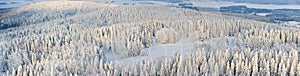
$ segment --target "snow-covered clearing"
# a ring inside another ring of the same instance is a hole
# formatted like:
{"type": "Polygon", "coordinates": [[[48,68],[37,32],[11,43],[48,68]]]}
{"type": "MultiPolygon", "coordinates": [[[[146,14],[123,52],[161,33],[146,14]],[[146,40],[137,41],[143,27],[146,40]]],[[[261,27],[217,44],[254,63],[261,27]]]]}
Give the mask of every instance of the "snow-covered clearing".
{"type": "Polygon", "coordinates": [[[192,51],[194,47],[194,43],[189,39],[181,39],[178,43],[174,44],[157,44],[150,47],[149,48],[145,48],[144,51],[144,56],[138,56],[126,58],[122,59],[117,57],[118,56],[112,56],[115,54],[108,53],[110,54],[106,55],[107,60],[109,61],[123,63],[132,63],[141,62],[143,60],[151,60],[159,58],[168,58],[173,57],[171,56],[178,52],[179,53],[182,55],[188,54],[192,51]]]}
{"type": "Polygon", "coordinates": [[[164,58],[170,58],[177,52],[182,55],[186,55],[192,52],[197,51],[201,51],[203,47],[204,48],[209,48],[210,46],[214,46],[216,48],[210,48],[212,49],[221,49],[218,47],[230,47],[230,48],[234,46],[234,37],[226,37],[228,38],[223,38],[228,40],[224,40],[220,38],[212,38],[208,40],[200,41],[193,41],[193,40],[189,38],[185,38],[180,40],[175,44],[157,44],[145,49],[145,54],[144,56],[140,56],[130,57],[122,59],[117,57],[118,56],[112,56],[114,55],[110,53],[108,56],[106,55],[108,61],[111,62],[116,62],[126,64],[134,63],[138,63],[144,60],[152,60],[164,58]],[[200,45],[210,45],[208,46],[198,46],[200,45]],[[195,49],[199,49],[200,50],[195,50],[195,49]]]}
{"type": "Polygon", "coordinates": [[[288,21],[283,23],[285,25],[286,25],[294,27],[300,27],[300,22],[292,21],[288,21]]]}
{"type": "Polygon", "coordinates": [[[265,17],[267,15],[273,14],[271,13],[256,13],[256,15],[265,17]]]}

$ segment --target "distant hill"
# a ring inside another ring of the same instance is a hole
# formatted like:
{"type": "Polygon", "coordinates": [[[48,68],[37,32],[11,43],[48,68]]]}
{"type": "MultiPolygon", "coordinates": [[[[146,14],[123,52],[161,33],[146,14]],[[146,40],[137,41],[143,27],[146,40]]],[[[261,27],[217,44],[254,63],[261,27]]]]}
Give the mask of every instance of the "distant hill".
{"type": "Polygon", "coordinates": [[[261,4],[273,4],[288,5],[292,5],[290,4],[294,5],[298,5],[300,4],[300,0],[132,0],[135,1],[159,1],[170,2],[174,3],[174,2],[189,1],[228,1],[232,2],[245,3],[261,4]]]}
{"type": "Polygon", "coordinates": [[[219,1],[229,1],[243,3],[247,3],[262,4],[275,4],[288,5],[292,4],[295,5],[295,4],[299,5],[300,4],[300,0],[216,0],[219,1]]]}
{"type": "Polygon", "coordinates": [[[185,0],[131,0],[134,1],[156,1],[169,2],[174,3],[183,1],[185,0]]]}

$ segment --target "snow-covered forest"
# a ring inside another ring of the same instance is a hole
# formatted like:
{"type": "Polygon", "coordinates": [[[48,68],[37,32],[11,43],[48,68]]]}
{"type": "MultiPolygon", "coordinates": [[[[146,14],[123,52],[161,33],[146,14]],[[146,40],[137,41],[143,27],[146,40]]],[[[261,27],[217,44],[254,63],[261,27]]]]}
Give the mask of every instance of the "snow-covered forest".
{"type": "Polygon", "coordinates": [[[274,76],[278,75],[282,76],[289,75],[291,76],[300,75],[300,63],[298,53],[300,45],[300,31],[299,27],[293,27],[284,25],[261,22],[253,20],[221,15],[216,12],[201,12],[189,9],[170,7],[142,6],[133,6],[106,4],[84,1],[50,1],[48,2],[39,2],[15,9],[0,16],[0,74],[10,76],[64,76],[68,75],[99,76],[195,76],[204,75],[213,76],[226,75],[255,76],[259,75],[274,76]],[[148,48],[155,48],[152,46],[160,45],[165,46],[182,44],[183,41],[191,45],[192,50],[166,50],[175,52],[171,57],[165,56],[152,57],[152,59],[142,59],[144,57],[155,56],[146,52],[153,52],[164,53],[164,51],[146,50],[148,48]],[[140,59],[142,61],[130,62],[125,62],[121,60],[128,59],[140,59]]]}

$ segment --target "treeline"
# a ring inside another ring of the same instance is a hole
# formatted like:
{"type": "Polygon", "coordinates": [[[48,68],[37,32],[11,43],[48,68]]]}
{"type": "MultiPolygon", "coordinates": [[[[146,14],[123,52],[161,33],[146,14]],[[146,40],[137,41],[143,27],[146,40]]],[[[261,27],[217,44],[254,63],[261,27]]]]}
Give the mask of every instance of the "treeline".
{"type": "Polygon", "coordinates": [[[87,2],[81,1],[49,1],[47,2],[41,2],[35,3],[22,7],[17,8],[10,11],[1,15],[0,20],[1,20],[0,25],[0,29],[6,29],[14,27],[24,26],[28,25],[41,23],[46,22],[53,20],[59,19],[63,19],[77,15],[83,13],[89,13],[95,11],[99,8],[109,8],[117,6],[118,5],[111,5],[98,3],[92,2],[85,1],[87,2]]]}

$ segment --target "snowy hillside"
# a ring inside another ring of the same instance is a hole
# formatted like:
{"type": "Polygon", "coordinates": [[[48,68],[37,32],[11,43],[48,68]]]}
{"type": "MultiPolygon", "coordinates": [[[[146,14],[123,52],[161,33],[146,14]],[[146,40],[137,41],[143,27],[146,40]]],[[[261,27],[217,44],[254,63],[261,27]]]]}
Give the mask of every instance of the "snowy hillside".
{"type": "MultiPolygon", "coordinates": [[[[68,75],[93,76],[173,76],[200,76],[205,75],[212,76],[235,75],[240,76],[289,75],[300,75],[299,53],[300,39],[300,31],[299,27],[293,27],[284,25],[261,22],[253,20],[236,17],[222,15],[214,12],[203,12],[182,8],[153,6],[146,2],[145,5],[123,5],[113,4],[118,2],[101,3],[93,1],[46,1],[44,2],[38,2],[14,9],[0,16],[0,75],[6,75],[19,76],[23,75],[36,76],[64,76],[68,75]]],[[[170,2],[156,1],[148,1],[155,3],[167,4],[170,2]]]]}

